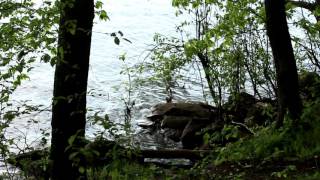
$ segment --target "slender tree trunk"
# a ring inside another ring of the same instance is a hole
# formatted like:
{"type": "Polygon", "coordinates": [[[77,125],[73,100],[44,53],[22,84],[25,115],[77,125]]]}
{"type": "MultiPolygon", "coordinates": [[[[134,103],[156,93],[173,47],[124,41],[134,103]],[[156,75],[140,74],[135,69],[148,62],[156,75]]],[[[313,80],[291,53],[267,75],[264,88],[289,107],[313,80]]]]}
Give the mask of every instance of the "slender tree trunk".
{"type": "MultiPolygon", "coordinates": [[[[53,98],[52,113],[52,135],[50,160],[52,160],[52,179],[57,179],[61,180],[66,179],[79,179],[80,175],[79,174],[78,168],[73,166],[72,162],[69,158],[70,152],[65,150],[69,144],[67,139],[76,134],[80,137],[84,137],[86,120],[86,104],[87,84],[89,64],[89,60],[91,41],[91,36],[94,14],[94,0],[61,0],[60,5],[60,17],[58,47],[58,58],[55,73],[53,98]]],[[[77,138],[73,145],[80,145],[77,138]]]]}
{"type": "Polygon", "coordinates": [[[210,69],[209,60],[207,56],[208,55],[201,54],[203,53],[199,53],[197,54],[205,73],[205,77],[207,81],[209,87],[210,93],[213,99],[215,100],[216,96],[214,91],[213,82],[211,77],[212,75],[210,73],[210,69]]]}
{"type": "Polygon", "coordinates": [[[289,115],[295,120],[299,119],[301,112],[302,107],[298,89],[298,80],[297,69],[293,52],[290,35],[288,29],[285,11],[285,0],[265,0],[265,5],[267,20],[266,24],[267,28],[267,33],[269,37],[274,59],[275,66],[276,70],[276,76],[278,88],[278,116],[277,127],[282,126],[284,116],[288,108],[289,111],[289,115]]]}

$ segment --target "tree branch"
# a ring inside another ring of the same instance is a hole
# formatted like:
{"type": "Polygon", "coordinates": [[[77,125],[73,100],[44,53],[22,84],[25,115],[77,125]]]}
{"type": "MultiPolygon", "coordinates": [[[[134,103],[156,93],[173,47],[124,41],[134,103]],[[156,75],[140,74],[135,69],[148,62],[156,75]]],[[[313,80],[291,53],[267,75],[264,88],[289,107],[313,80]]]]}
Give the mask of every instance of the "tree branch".
{"type": "Polygon", "coordinates": [[[303,8],[308,10],[312,12],[316,9],[316,6],[319,2],[319,0],[318,0],[314,3],[311,3],[299,0],[300,1],[296,1],[288,0],[287,3],[290,3],[297,7],[303,8]]]}

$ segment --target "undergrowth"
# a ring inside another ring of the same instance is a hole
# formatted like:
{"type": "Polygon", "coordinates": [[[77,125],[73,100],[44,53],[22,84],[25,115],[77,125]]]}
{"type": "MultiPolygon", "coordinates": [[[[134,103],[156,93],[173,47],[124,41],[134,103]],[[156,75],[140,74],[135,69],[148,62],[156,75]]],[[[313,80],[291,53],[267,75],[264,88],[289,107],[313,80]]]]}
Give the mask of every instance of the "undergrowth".
{"type": "Polygon", "coordinates": [[[263,128],[256,132],[255,136],[249,139],[241,139],[237,142],[228,144],[228,145],[219,149],[218,157],[213,161],[217,165],[227,161],[235,161],[255,159],[264,160],[282,158],[292,158],[307,159],[320,154],[320,142],[318,138],[320,137],[320,105],[319,101],[317,101],[307,105],[301,117],[300,121],[294,123],[287,118],[283,128],[275,129],[273,125],[263,128]]]}
{"type": "MultiPolygon", "coordinates": [[[[129,154],[125,149],[108,147],[99,151],[103,161],[108,163],[102,165],[94,164],[86,167],[87,178],[91,180],[108,179],[206,179],[246,179],[249,177],[255,179],[266,177],[270,177],[270,179],[320,179],[319,167],[320,161],[320,142],[318,138],[320,137],[320,101],[315,101],[306,105],[300,120],[295,122],[287,118],[282,128],[277,129],[272,125],[255,130],[254,136],[241,138],[239,141],[231,142],[225,146],[212,150],[212,154],[197,163],[191,168],[182,168],[176,167],[166,168],[160,167],[154,164],[146,164],[132,158],[123,155],[122,150],[127,155],[129,154]],[[112,152],[107,151],[112,149],[112,152]]],[[[106,146],[106,142],[95,140],[99,142],[87,147],[93,146],[99,149],[95,144],[106,146]]]]}

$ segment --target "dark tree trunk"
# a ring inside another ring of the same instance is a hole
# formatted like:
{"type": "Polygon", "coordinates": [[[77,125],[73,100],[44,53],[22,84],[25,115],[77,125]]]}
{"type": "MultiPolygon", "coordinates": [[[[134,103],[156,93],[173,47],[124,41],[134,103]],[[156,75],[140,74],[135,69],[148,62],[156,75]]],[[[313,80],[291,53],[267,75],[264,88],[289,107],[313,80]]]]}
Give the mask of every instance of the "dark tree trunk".
{"type": "MultiPolygon", "coordinates": [[[[79,169],[72,166],[72,161],[69,160],[70,151],[65,151],[68,145],[68,139],[72,136],[76,134],[80,137],[84,137],[86,120],[86,103],[87,85],[91,40],[91,36],[94,14],[94,0],[61,0],[60,9],[60,17],[58,47],[58,58],[55,73],[53,98],[52,113],[52,132],[51,151],[50,158],[53,164],[52,169],[52,179],[57,179],[61,180],[66,179],[79,179],[79,169]]],[[[73,145],[79,145],[77,138],[73,145]]]]}
{"type": "Polygon", "coordinates": [[[218,110],[218,118],[221,119],[222,117],[222,92],[220,83],[219,79],[216,79],[218,86],[217,85],[218,91],[218,95],[217,97],[214,90],[213,79],[210,77],[212,76],[210,72],[210,63],[207,55],[201,54],[203,53],[198,53],[197,55],[200,60],[201,63],[205,73],[205,77],[207,81],[209,88],[210,93],[213,100],[217,102],[218,110]]]}
{"type": "Polygon", "coordinates": [[[216,96],[214,91],[212,78],[211,77],[212,75],[210,73],[210,63],[207,55],[204,55],[203,53],[199,53],[197,54],[205,73],[205,77],[207,81],[209,87],[210,93],[213,99],[215,100],[216,96]]]}
{"type": "Polygon", "coordinates": [[[278,116],[277,127],[282,126],[284,115],[288,108],[289,112],[289,115],[295,120],[299,119],[301,112],[302,107],[298,89],[298,80],[297,69],[293,52],[290,35],[288,29],[285,11],[285,0],[265,0],[265,5],[267,21],[266,23],[267,29],[267,33],[269,37],[274,59],[275,66],[276,70],[276,76],[278,88],[278,116]]]}

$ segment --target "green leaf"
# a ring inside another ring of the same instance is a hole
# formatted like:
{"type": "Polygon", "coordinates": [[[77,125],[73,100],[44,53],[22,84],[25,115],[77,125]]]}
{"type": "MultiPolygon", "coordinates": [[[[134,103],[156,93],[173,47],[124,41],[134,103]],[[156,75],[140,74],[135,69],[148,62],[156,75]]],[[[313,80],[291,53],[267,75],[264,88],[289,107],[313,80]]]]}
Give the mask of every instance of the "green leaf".
{"type": "Polygon", "coordinates": [[[52,58],[51,57],[50,65],[53,67],[57,62],[57,57],[56,56],[52,58]]]}
{"type": "Polygon", "coordinates": [[[119,56],[119,58],[121,61],[125,61],[126,57],[126,53],[122,54],[119,56]]]}
{"type": "Polygon", "coordinates": [[[44,54],[41,58],[42,61],[47,63],[48,62],[51,60],[51,56],[47,54],[44,54]]]}
{"type": "Polygon", "coordinates": [[[3,119],[10,121],[14,119],[16,116],[15,112],[14,114],[13,111],[8,111],[10,112],[5,113],[3,117],[3,119]]]}
{"type": "Polygon", "coordinates": [[[73,135],[68,139],[68,144],[71,145],[73,144],[77,136],[77,134],[73,135]]]}
{"type": "Polygon", "coordinates": [[[69,157],[70,160],[74,159],[79,153],[80,152],[74,152],[70,154],[69,157]]]}
{"type": "Polygon", "coordinates": [[[100,9],[102,8],[103,4],[103,2],[101,1],[97,1],[95,5],[95,8],[100,9]]]}
{"type": "Polygon", "coordinates": [[[23,50],[21,51],[20,51],[17,57],[17,60],[21,60],[23,57],[24,56],[27,54],[27,52],[26,54],[23,50]]]}
{"type": "Polygon", "coordinates": [[[85,172],[85,168],[82,166],[80,167],[79,168],[79,173],[83,174],[85,172]]]}
{"type": "Polygon", "coordinates": [[[105,10],[101,10],[99,14],[99,18],[102,20],[106,20],[105,21],[109,19],[109,18],[106,11],[105,10]]]}
{"type": "Polygon", "coordinates": [[[115,37],[114,39],[114,43],[117,45],[121,44],[120,43],[120,41],[118,37],[115,37]]]}

